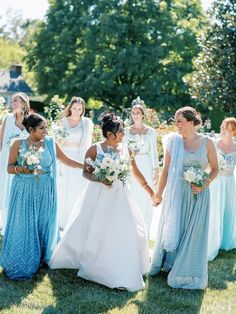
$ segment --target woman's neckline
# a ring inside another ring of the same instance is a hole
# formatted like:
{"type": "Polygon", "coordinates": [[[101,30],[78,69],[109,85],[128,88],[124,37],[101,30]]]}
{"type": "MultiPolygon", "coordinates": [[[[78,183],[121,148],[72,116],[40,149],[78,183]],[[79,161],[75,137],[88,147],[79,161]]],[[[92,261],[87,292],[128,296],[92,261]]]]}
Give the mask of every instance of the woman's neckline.
{"type": "Polygon", "coordinates": [[[148,128],[145,124],[143,130],[145,132],[141,132],[133,133],[131,132],[132,128],[132,126],[129,127],[129,134],[134,136],[137,135],[146,135],[147,134],[149,129],[148,128]]]}
{"type": "Polygon", "coordinates": [[[184,146],[184,151],[190,153],[194,153],[198,152],[201,148],[202,144],[202,139],[206,136],[201,136],[200,139],[200,144],[198,148],[194,151],[187,150],[184,146]]]}
{"type": "Polygon", "coordinates": [[[15,113],[14,115],[15,119],[15,123],[14,123],[17,129],[19,129],[21,132],[25,130],[25,128],[22,124],[23,128],[22,130],[16,123],[17,121],[17,117],[15,113]]]}
{"type": "Polygon", "coordinates": [[[230,155],[236,153],[236,148],[234,151],[227,153],[223,151],[221,147],[219,147],[219,142],[221,141],[218,141],[217,145],[217,149],[221,151],[221,153],[223,153],[225,155],[230,155]]]}
{"type": "Polygon", "coordinates": [[[70,122],[69,117],[66,117],[66,120],[68,125],[70,129],[74,129],[78,127],[81,123],[82,117],[79,121],[78,119],[78,123],[74,126],[71,126],[70,122]]]}

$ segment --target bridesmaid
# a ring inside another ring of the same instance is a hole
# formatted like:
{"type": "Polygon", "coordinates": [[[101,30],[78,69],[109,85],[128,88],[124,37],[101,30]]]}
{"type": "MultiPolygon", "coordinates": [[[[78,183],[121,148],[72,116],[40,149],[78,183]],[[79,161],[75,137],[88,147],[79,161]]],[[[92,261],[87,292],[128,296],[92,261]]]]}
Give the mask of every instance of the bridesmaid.
{"type": "Polygon", "coordinates": [[[27,139],[20,139],[15,141],[11,148],[9,157],[8,172],[15,175],[12,181],[9,202],[9,211],[6,228],[0,260],[0,264],[9,278],[15,280],[31,278],[38,269],[41,262],[46,262],[50,259],[52,251],[59,238],[59,229],[57,215],[56,174],[56,157],[69,166],[76,168],[81,168],[84,166],[78,162],[67,157],[53,141],[52,138],[46,137],[47,131],[47,125],[46,121],[42,116],[34,114],[24,119],[22,123],[30,134],[27,139]],[[32,162],[37,163],[37,157],[39,161],[37,170],[33,170],[29,167],[32,162]],[[30,155],[28,163],[25,163],[26,154],[30,155]],[[34,150],[34,154],[32,156],[32,150],[34,150]]]}
{"type": "Polygon", "coordinates": [[[27,95],[23,93],[17,93],[12,96],[12,105],[13,113],[9,113],[4,120],[1,130],[0,137],[0,180],[1,184],[0,197],[0,227],[2,227],[1,233],[4,234],[6,224],[7,216],[7,206],[9,194],[11,180],[12,176],[7,173],[7,167],[9,152],[11,141],[14,138],[27,136],[27,133],[23,124],[22,123],[23,119],[28,116],[30,107],[29,103],[29,99],[27,95]]]}
{"type": "Polygon", "coordinates": [[[230,250],[236,248],[236,178],[234,174],[236,163],[236,145],[233,141],[234,136],[236,136],[236,118],[226,118],[221,125],[220,139],[216,142],[216,147],[218,155],[219,165],[220,170],[219,175],[211,186],[210,190],[211,194],[210,219],[208,249],[208,260],[212,260],[217,256],[219,249],[230,250]]]}
{"type": "MultiPolygon", "coordinates": [[[[61,123],[68,135],[63,141],[61,148],[63,152],[71,158],[78,160],[83,163],[85,154],[87,150],[91,145],[92,141],[93,124],[91,119],[84,117],[85,109],[85,101],[79,97],[73,97],[64,112],[64,117],[61,122],[61,123]]],[[[87,186],[87,181],[83,177],[81,169],[71,169],[70,167],[61,164],[59,167],[58,184],[59,206],[59,224],[62,229],[64,229],[73,208],[78,197],[87,186]],[[76,186],[76,193],[73,191],[76,186]]]]}
{"type": "MultiPolygon", "coordinates": [[[[138,167],[144,176],[149,185],[155,190],[155,186],[158,179],[158,173],[159,165],[157,147],[157,138],[156,133],[154,129],[144,124],[145,114],[144,106],[144,102],[138,97],[137,99],[133,100],[132,104],[131,113],[131,119],[133,124],[125,129],[125,136],[124,140],[135,153],[135,160],[138,167]]],[[[149,235],[152,221],[153,213],[153,206],[151,200],[142,188],[133,177],[131,180],[131,190],[134,197],[143,215],[147,229],[149,235]]]]}
{"type": "Polygon", "coordinates": [[[201,122],[201,118],[193,107],[183,107],[176,111],[175,119],[179,134],[174,134],[169,137],[165,151],[164,167],[162,172],[156,197],[156,203],[161,203],[164,189],[165,193],[163,197],[163,213],[157,236],[151,268],[151,275],[155,275],[162,269],[165,271],[170,271],[168,277],[168,285],[174,288],[197,289],[204,289],[207,284],[207,248],[209,216],[209,185],[214,179],[218,172],[218,168],[217,157],[214,145],[210,139],[197,133],[196,128],[201,122]],[[209,179],[206,179],[204,186],[198,187],[184,180],[183,173],[189,166],[206,170],[208,166],[210,168],[209,179]]]}

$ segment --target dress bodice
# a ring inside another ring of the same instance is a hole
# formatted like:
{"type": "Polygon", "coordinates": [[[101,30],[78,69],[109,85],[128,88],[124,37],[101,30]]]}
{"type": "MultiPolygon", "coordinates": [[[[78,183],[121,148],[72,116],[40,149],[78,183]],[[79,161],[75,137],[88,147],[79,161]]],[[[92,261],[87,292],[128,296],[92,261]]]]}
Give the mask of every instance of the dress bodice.
{"type": "Polygon", "coordinates": [[[217,152],[219,164],[219,175],[224,175],[229,176],[234,175],[234,171],[236,164],[236,151],[228,154],[223,153],[221,149],[217,147],[217,152]]]}
{"type": "MultiPolygon", "coordinates": [[[[48,172],[51,170],[52,160],[52,156],[47,145],[45,143],[43,151],[40,156],[40,162],[41,170],[44,172],[48,172]]],[[[26,140],[24,139],[23,138],[21,146],[22,148],[19,153],[19,155],[23,156],[29,149],[26,144],[26,140]]]]}
{"type": "Polygon", "coordinates": [[[70,126],[68,120],[68,118],[64,118],[62,121],[62,123],[64,127],[68,134],[68,135],[64,140],[65,142],[69,142],[75,144],[80,144],[83,133],[82,123],[80,122],[77,126],[73,127],[70,126]]]}
{"type": "Polygon", "coordinates": [[[6,124],[4,132],[3,145],[3,146],[5,145],[9,146],[11,142],[14,138],[25,137],[29,134],[28,133],[26,130],[27,129],[22,130],[17,127],[15,123],[16,122],[16,118],[14,114],[8,114],[6,120],[6,124]]]}
{"type": "Polygon", "coordinates": [[[200,146],[198,150],[193,152],[192,152],[185,150],[184,151],[184,158],[183,163],[184,167],[193,167],[200,168],[203,170],[205,170],[207,168],[208,164],[208,155],[206,143],[207,139],[207,137],[203,136],[200,141],[200,146]]]}

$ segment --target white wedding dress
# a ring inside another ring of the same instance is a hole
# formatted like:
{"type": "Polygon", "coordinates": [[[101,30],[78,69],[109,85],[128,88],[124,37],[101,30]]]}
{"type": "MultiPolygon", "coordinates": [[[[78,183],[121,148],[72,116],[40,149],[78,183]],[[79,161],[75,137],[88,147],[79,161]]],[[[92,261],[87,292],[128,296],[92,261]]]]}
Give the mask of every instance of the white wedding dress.
{"type": "MultiPolygon", "coordinates": [[[[150,265],[149,258],[149,251],[147,235],[145,224],[141,213],[132,197],[128,187],[123,185],[120,181],[115,181],[112,187],[108,187],[101,183],[90,182],[83,198],[77,204],[73,211],[79,213],[76,218],[70,219],[61,240],[56,247],[53,253],[51,261],[49,265],[51,269],[66,268],[79,269],[77,275],[87,280],[96,282],[111,288],[124,288],[130,291],[137,291],[144,288],[143,274],[148,273],[150,265]]],[[[97,143],[97,154],[103,153],[101,146],[97,143]]],[[[129,152],[126,147],[123,151],[129,152]]]]}
{"type": "MultiPolygon", "coordinates": [[[[144,288],[145,285],[142,276],[148,273],[149,269],[149,251],[147,235],[145,224],[141,214],[127,187],[123,185],[120,181],[115,181],[112,187],[108,187],[101,183],[94,182],[90,182],[82,199],[77,204],[73,211],[78,213],[76,218],[70,219],[61,240],[56,247],[53,253],[51,261],[49,265],[51,269],[66,268],[79,269],[77,275],[82,278],[96,282],[111,288],[124,288],[130,291],[137,291],[144,288]]],[[[97,143],[97,154],[103,153],[101,146],[97,143]]]]}

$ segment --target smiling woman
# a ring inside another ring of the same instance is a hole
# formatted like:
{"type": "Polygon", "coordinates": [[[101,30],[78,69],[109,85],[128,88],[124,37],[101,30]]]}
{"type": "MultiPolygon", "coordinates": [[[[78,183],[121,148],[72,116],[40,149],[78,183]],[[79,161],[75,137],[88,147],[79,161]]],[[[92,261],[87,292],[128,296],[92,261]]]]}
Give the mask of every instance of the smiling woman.
{"type": "Polygon", "coordinates": [[[35,114],[28,117],[23,120],[23,124],[29,133],[29,137],[25,139],[15,141],[10,150],[8,172],[15,175],[12,181],[8,210],[8,216],[0,263],[8,277],[15,280],[22,279],[31,278],[39,267],[41,262],[46,262],[50,259],[52,251],[59,238],[59,228],[57,218],[56,175],[56,157],[58,157],[61,161],[74,168],[83,167],[80,163],[67,157],[56,145],[52,138],[47,137],[47,122],[44,117],[35,114]]]}

